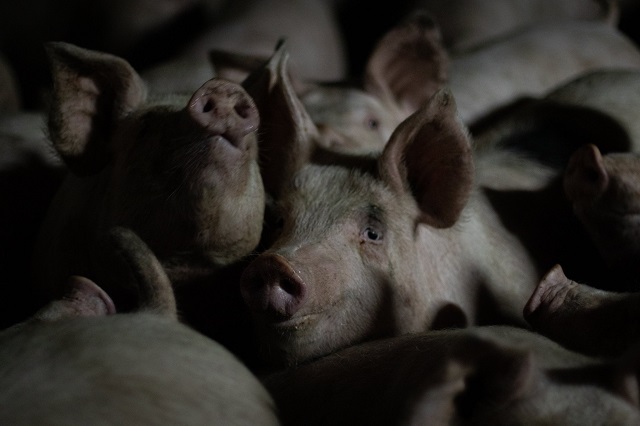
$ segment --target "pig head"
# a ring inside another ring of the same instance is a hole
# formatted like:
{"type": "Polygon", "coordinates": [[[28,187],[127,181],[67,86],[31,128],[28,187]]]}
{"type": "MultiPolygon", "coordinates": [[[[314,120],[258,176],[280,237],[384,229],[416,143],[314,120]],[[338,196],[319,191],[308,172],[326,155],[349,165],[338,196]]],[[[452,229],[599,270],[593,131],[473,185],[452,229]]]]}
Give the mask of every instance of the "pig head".
{"type": "Polygon", "coordinates": [[[272,85],[272,97],[279,93],[292,112],[288,125],[283,124],[282,115],[278,127],[264,114],[264,128],[289,134],[278,147],[269,150],[261,164],[268,192],[273,195],[274,205],[269,207],[269,217],[273,219],[262,243],[267,249],[243,270],[241,289],[245,301],[252,311],[265,359],[277,366],[291,365],[367,339],[433,328],[467,324],[502,316],[522,324],[521,309],[538,279],[527,253],[499,224],[480,193],[474,191],[471,147],[466,128],[457,118],[454,100],[448,90],[441,90],[397,128],[379,156],[332,156],[313,148],[317,131],[295,94],[282,85],[272,85]],[[291,152],[303,153],[304,161],[291,152]]]}
{"type": "Polygon", "coordinates": [[[69,168],[69,174],[52,203],[42,229],[34,259],[35,280],[48,296],[57,292],[62,281],[72,274],[91,275],[91,263],[98,260],[91,250],[97,237],[115,225],[132,229],[157,256],[175,287],[211,275],[212,271],[233,263],[253,250],[260,238],[264,205],[264,192],[257,162],[256,132],[259,125],[259,116],[253,101],[240,85],[213,78],[191,95],[174,95],[157,98],[147,95],[145,85],[127,62],[115,56],[59,42],[45,45],[52,65],[53,86],[49,122],[49,132],[54,147],[69,168]]]}
{"type": "Polygon", "coordinates": [[[636,153],[610,153],[603,155],[595,144],[587,144],[575,151],[568,164],[564,176],[564,190],[572,205],[574,213],[584,226],[614,274],[611,281],[623,280],[613,285],[613,289],[639,290],[640,267],[638,263],[640,255],[640,183],[638,179],[640,175],[640,156],[636,153]]]}

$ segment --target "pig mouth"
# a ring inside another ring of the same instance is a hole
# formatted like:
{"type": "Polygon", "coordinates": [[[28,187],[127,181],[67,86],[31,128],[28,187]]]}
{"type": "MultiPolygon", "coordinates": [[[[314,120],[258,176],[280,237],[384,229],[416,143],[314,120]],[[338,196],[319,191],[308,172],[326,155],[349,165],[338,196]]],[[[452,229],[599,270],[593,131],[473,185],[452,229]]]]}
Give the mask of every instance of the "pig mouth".
{"type": "Polygon", "coordinates": [[[241,145],[242,139],[234,135],[227,133],[220,133],[222,134],[215,135],[210,138],[210,141],[215,144],[224,144],[224,146],[229,146],[237,150],[241,149],[241,145]]]}
{"type": "Polygon", "coordinates": [[[311,313],[295,317],[283,318],[280,319],[271,317],[272,318],[261,318],[263,326],[269,330],[281,334],[289,334],[302,331],[309,328],[319,314],[315,313],[311,313]]]}

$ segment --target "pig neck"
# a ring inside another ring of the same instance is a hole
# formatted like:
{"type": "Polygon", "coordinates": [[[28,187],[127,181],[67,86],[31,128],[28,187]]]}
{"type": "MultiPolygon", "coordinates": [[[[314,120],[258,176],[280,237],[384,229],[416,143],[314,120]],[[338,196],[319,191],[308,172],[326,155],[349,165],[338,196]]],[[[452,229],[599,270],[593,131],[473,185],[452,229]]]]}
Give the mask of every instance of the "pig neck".
{"type": "MultiPolygon", "coordinates": [[[[443,246],[452,255],[442,256],[430,268],[436,268],[442,280],[444,294],[450,293],[449,297],[458,304],[470,315],[469,322],[473,324],[498,323],[508,322],[523,325],[522,310],[539,279],[533,260],[521,242],[503,226],[498,216],[483,193],[477,189],[472,192],[469,200],[458,221],[453,227],[446,229],[436,229],[426,226],[421,226],[422,248],[428,249],[434,237],[444,240],[443,246]]],[[[425,277],[434,272],[425,270],[425,277]]]]}

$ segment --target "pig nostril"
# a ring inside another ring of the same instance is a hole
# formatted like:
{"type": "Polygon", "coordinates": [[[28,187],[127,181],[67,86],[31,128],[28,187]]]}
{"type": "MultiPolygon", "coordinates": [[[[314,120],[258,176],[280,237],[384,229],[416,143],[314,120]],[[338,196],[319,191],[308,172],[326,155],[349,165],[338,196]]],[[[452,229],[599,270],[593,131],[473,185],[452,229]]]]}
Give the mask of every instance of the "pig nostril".
{"type": "Polygon", "coordinates": [[[302,292],[302,287],[296,282],[292,280],[288,279],[282,279],[279,284],[280,288],[284,291],[292,296],[297,297],[301,296],[302,292]]]}
{"type": "Polygon", "coordinates": [[[205,104],[202,111],[205,113],[209,112],[213,110],[213,104],[209,99],[205,104]]]}
{"type": "Polygon", "coordinates": [[[238,115],[242,118],[248,118],[250,115],[251,106],[247,103],[240,103],[235,106],[235,110],[238,115]]]}

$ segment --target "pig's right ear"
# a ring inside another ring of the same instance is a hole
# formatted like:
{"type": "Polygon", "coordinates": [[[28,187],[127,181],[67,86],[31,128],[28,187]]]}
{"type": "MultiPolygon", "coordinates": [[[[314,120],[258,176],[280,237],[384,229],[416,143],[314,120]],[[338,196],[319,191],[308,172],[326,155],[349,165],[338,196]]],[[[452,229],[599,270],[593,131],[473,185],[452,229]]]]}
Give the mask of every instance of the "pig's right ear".
{"type": "Polygon", "coordinates": [[[63,42],[49,42],[44,45],[50,62],[53,84],[51,107],[49,118],[49,132],[54,146],[72,172],[81,175],[97,173],[110,159],[109,141],[118,119],[135,108],[146,98],[146,87],[137,73],[124,59],[105,53],[88,50],[63,42]]]}
{"type": "Polygon", "coordinates": [[[314,141],[319,138],[319,132],[298,96],[288,71],[288,55],[284,40],[280,40],[271,58],[259,69],[249,75],[242,84],[245,89],[253,98],[258,108],[260,116],[259,149],[260,164],[263,182],[267,192],[277,198],[283,187],[301,166],[310,159],[314,146],[314,141]]]}
{"type": "Polygon", "coordinates": [[[572,154],[565,170],[564,179],[564,190],[569,200],[573,202],[593,200],[603,193],[608,185],[609,179],[600,150],[593,144],[587,144],[578,149],[572,154]]]}
{"type": "Polygon", "coordinates": [[[441,89],[417,111],[401,123],[391,136],[379,160],[378,167],[381,177],[397,192],[410,193],[416,201],[420,210],[418,221],[439,228],[450,227],[455,223],[468,200],[473,184],[474,167],[470,137],[466,128],[457,115],[457,110],[453,96],[449,89],[441,89]]]}

